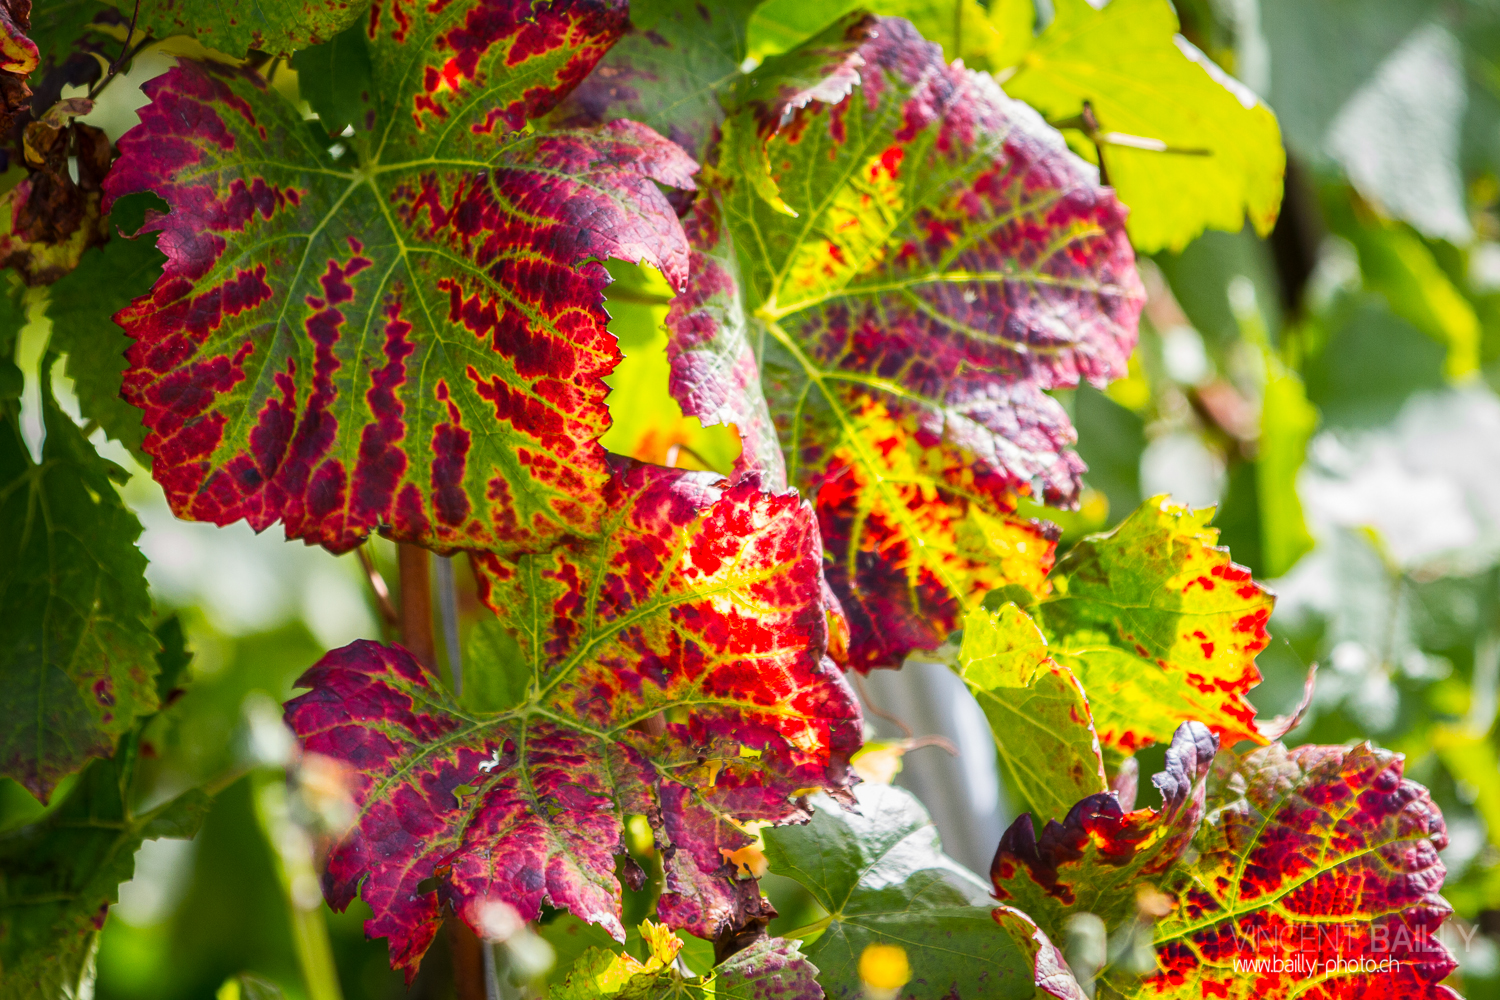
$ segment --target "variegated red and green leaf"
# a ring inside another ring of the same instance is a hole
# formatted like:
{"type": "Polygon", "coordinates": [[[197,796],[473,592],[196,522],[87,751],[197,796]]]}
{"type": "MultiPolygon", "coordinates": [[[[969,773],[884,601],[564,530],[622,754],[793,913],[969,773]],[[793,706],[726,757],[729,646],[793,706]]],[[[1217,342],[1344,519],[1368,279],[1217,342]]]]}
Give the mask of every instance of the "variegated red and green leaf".
{"type": "Polygon", "coordinates": [[[813,511],[793,494],[762,493],[752,476],[727,489],[716,475],[632,465],[620,467],[603,498],[610,514],[597,540],[570,539],[547,553],[508,561],[489,553],[476,559],[485,597],[520,644],[519,662],[469,664],[467,670],[512,671],[527,695],[507,711],[485,716],[465,712],[404,650],[361,642],[328,655],[301,680],[314,690],[288,705],[288,720],[308,749],[344,760],[356,771],[357,832],[332,851],[325,888],[340,909],[359,893],[375,912],[366,930],[389,938],[393,964],[413,971],[449,903],[472,924],[486,900],[501,899],[532,919],[544,902],[601,924],[622,940],[620,888],[614,874],[627,815],[648,816],[664,859],[666,886],[657,913],[671,924],[708,938],[761,911],[755,881],[738,881],[725,855],[751,843],[739,824],[807,815],[793,796],[815,788],[841,793],[850,782],[848,760],[860,743],[861,713],[840,672],[825,655],[827,628],[818,572],[821,550],[813,511]]]}
{"type": "Polygon", "coordinates": [[[382,0],[370,8],[367,37],[376,90],[367,126],[345,144],[325,148],[294,107],[251,75],[188,62],[150,83],[141,125],[124,136],[106,188],[110,198],[152,189],[172,210],[147,222],[169,260],[155,289],[118,316],[133,344],[124,395],[144,410],[153,471],[178,515],[223,524],[243,518],[260,530],[281,519],[289,535],[346,551],[374,530],[431,547],[541,548],[563,534],[596,532],[608,473],[598,437],[608,426],[603,378],[619,357],[602,304],[606,257],[653,263],[678,285],[685,281],[689,251],[678,219],[657,184],[691,188],[692,160],[648,128],[622,120],[597,130],[513,135],[529,118],[544,112],[583,77],[624,28],[623,2],[600,0],[535,5],[529,0],[465,0],[418,12],[405,0],[382,0]]]}
{"type": "MultiPolygon", "coordinates": [[[[816,430],[795,409],[804,436],[790,440],[826,462],[819,482],[803,485],[814,490],[829,560],[824,569],[851,622],[851,664],[863,672],[878,667],[899,667],[909,651],[939,646],[985,593],[1004,585],[1018,585],[1038,597],[1051,589],[1046,577],[1053,564],[1057,530],[1048,522],[1012,516],[1014,501],[1006,480],[976,452],[924,430],[923,414],[889,406],[890,399],[847,396],[840,429],[817,443],[808,440],[816,430]]],[[[990,410],[1001,421],[1015,414],[1000,403],[990,410]]],[[[950,414],[949,435],[961,433],[957,415],[950,414]]],[[[822,402],[799,397],[798,407],[822,402]]]]}
{"type": "Polygon", "coordinates": [[[1100,385],[1124,371],[1144,296],[1116,200],[1031,110],[1005,97],[988,77],[943,64],[939,47],[923,40],[906,21],[849,17],[795,51],[768,60],[741,86],[716,168],[723,179],[723,215],[741,263],[742,292],[771,406],[787,450],[789,481],[818,498],[832,584],[854,627],[851,661],[856,667],[898,666],[909,650],[937,646],[985,591],[1003,582],[1039,587],[1051,559],[1051,541],[1039,527],[1010,518],[1015,493],[1032,492],[1063,504],[1076,497],[1082,464],[1069,449],[1075,436],[1063,410],[1043,390],[1074,385],[1083,377],[1100,385]]]}
{"type": "Polygon", "coordinates": [[[1089,695],[1101,742],[1127,753],[1168,738],[1184,720],[1203,721],[1229,748],[1239,741],[1268,742],[1245,695],[1261,680],[1254,658],[1270,641],[1266,629],[1275,595],[1252,580],[1250,571],[1232,562],[1228,550],[1215,545],[1219,530],[1207,526],[1214,509],[1193,510],[1158,497],[1146,502],[1112,531],[1083,539],[1059,562],[1051,577],[1055,592],[1040,603],[1039,618],[1055,659],[1073,669],[1089,695]]]}
{"type": "Polygon", "coordinates": [[[1061,821],[1049,819],[1038,836],[1032,813],[1023,813],[1003,834],[990,870],[997,898],[1028,913],[1050,936],[1064,936],[1071,916],[1089,912],[1101,918],[1110,932],[1136,917],[1141,891],[1160,882],[1191,841],[1204,817],[1206,780],[1217,749],[1217,739],[1200,723],[1184,723],[1178,730],[1167,753],[1164,770],[1152,779],[1162,798],[1162,807],[1126,811],[1113,791],[1091,794],[1076,802],[1061,821]]]}
{"type": "Polygon", "coordinates": [[[1457,993],[1441,984],[1457,964],[1437,935],[1451,908],[1439,894],[1446,871],[1438,853],[1447,845],[1446,825],[1425,788],[1403,777],[1402,756],[1368,746],[1304,746],[1289,751],[1278,743],[1245,755],[1219,754],[1209,779],[1207,817],[1190,851],[1163,886],[1175,907],[1154,929],[1160,970],[1141,984],[1136,995],[1167,1000],[1182,998],[1360,1000],[1457,1000],[1457,993]]]}

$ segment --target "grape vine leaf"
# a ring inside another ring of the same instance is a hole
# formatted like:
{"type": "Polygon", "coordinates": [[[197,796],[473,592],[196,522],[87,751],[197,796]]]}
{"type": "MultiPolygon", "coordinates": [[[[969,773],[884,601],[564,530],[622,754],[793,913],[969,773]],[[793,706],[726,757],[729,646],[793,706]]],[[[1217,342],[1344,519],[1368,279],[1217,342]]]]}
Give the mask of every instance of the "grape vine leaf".
{"type": "MultiPolygon", "coordinates": [[[[182,34],[194,35],[205,47],[241,57],[251,49],[281,55],[328,39],[360,18],[369,16],[367,0],[237,0],[231,4],[216,0],[141,0],[136,14],[137,0],[109,0],[128,20],[134,16],[137,27],[160,37],[182,34]]],[[[424,17],[409,0],[395,0],[382,12],[408,22],[424,17]]],[[[379,10],[383,4],[378,0],[374,6],[379,10]]]]}
{"type": "Polygon", "coordinates": [[[1061,407],[1043,391],[1087,379],[1101,385],[1124,371],[1144,296],[1124,227],[1124,209],[1031,109],[1003,95],[988,77],[943,63],[940,50],[902,20],[853,15],[785,55],[770,58],[740,85],[717,170],[727,178],[722,212],[741,263],[741,291],[771,405],[788,457],[789,481],[817,499],[829,556],[828,576],[853,626],[855,667],[899,666],[907,651],[939,645],[981,593],[1008,582],[1041,587],[1053,550],[1046,528],[1010,516],[1014,493],[1032,491],[1061,504],[1076,498],[1083,463],[1067,448],[1076,437],[1061,407]]]}
{"type": "Polygon", "coordinates": [[[9,134],[19,113],[29,105],[32,94],[26,80],[39,64],[40,56],[37,46],[29,37],[31,5],[30,0],[0,0],[0,134],[9,134]]]}
{"type": "Polygon", "coordinates": [[[1203,819],[1207,777],[1219,744],[1203,724],[1188,722],[1179,727],[1168,750],[1164,770],[1152,778],[1162,797],[1162,807],[1124,811],[1115,793],[1106,790],[1077,800],[1062,821],[1049,820],[1038,836],[1032,813],[1022,813],[1004,833],[990,869],[996,898],[1025,911],[1051,936],[1065,935],[1069,917],[1078,913],[1094,913],[1111,932],[1136,915],[1140,887],[1159,881],[1188,845],[1203,819]]]}
{"type": "MultiPolygon", "coordinates": [[[[143,812],[135,812],[132,788],[145,719],[122,738],[112,758],[92,761],[63,799],[39,821],[0,834],[0,945],[0,1000],[52,1000],[57,997],[87,995],[78,988],[84,979],[92,986],[92,955],[110,904],[118,900],[118,885],[131,879],[136,851],[145,839],[192,837],[209,809],[211,799],[197,788],[143,812]]],[[[163,640],[160,678],[175,678],[187,659],[175,618],[170,620],[157,632],[163,640]]],[[[171,681],[162,682],[164,695],[171,681]]]]}
{"type": "Polygon", "coordinates": [[[644,961],[636,959],[631,953],[617,953],[606,947],[589,948],[578,957],[562,984],[548,991],[549,1000],[602,1000],[618,995],[637,975],[653,981],[659,972],[674,963],[684,944],[668,927],[654,923],[647,918],[638,928],[645,957],[644,961]]]}
{"type": "Polygon", "coordinates": [[[623,117],[641,122],[678,144],[700,163],[705,160],[724,115],[718,95],[728,91],[739,77],[746,55],[746,24],[756,0],[731,0],[710,5],[692,0],[633,4],[630,28],[552,115],[553,122],[569,126],[603,124],[623,117]]]}
{"type": "Polygon", "coordinates": [[[1269,234],[1280,209],[1286,155],[1274,112],[1179,34],[1177,16],[1168,0],[1118,0],[1098,9],[1085,0],[1055,0],[1053,20],[1015,66],[998,74],[1008,94],[1029,102],[1055,123],[1076,118],[1088,101],[1097,120],[1108,178],[1131,209],[1127,230],[1139,252],[1180,251],[1206,228],[1239,232],[1247,218],[1261,236],[1269,234]]]}
{"type": "Polygon", "coordinates": [[[618,356],[603,307],[604,257],[651,262],[678,286],[685,280],[689,253],[679,220],[657,184],[691,188],[692,161],[646,127],[621,120],[594,131],[510,134],[550,107],[583,77],[625,26],[622,2],[598,0],[535,8],[529,0],[463,0],[414,18],[403,0],[382,0],[371,8],[366,36],[376,89],[374,131],[324,147],[293,106],[251,75],[185,61],[148,84],[141,125],[124,135],[106,187],[110,200],[138,190],[155,190],[172,209],[146,221],[169,258],[160,282],[118,317],[133,339],[124,396],[143,410],[154,474],[178,516],[224,524],[243,518],[260,530],[281,519],[289,535],[347,551],[374,530],[431,547],[540,548],[561,534],[596,530],[607,471],[599,437],[609,425],[603,380],[618,356]]]}
{"type": "Polygon", "coordinates": [[[119,468],[99,457],[51,396],[49,355],[41,382],[45,440],[40,465],[31,459],[14,407],[6,407],[0,427],[0,522],[8,527],[0,536],[0,602],[7,610],[0,624],[0,676],[8,696],[0,701],[0,773],[14,778],[44,803],[61,777],[76,771],[92,757],[108,757],[120,736],[131,729],[137,716],[154,712],[159,702],[155,686],[157,641],[148,624],[152,608],[144,577],[146,561],[134,543],[142,528],[117,495],[112,479],[124,476],[119,468]]]}
{"type": "Polygon", "coordinates": [[[818,968],[820,985],[831,1000],[855,1000],[864,991],[856,968],[866,945],[877,942],[896,944],[906,949],[913,976],[900,995],[907,1000],[941,1000],[948,997],[1025,998],[1037,997],[1079,998],[1083,996],[1057,949],[1025,914],[1009,907],[995,907],[984,881],[942,853],[936,829],[918,801],[907,791],[890,785],[864,784],[855,789],[859,813],[848,811],[825,795],[812,798],[813,816],[807,825],[771,828],[762,832],[771,871],[801,883],[827,912],[826,927],[805,952],[818,968]]]}
{"type": "Polygon", "coordinates": [[[50,284],[74,269],[87,249],[103,243],[109,232],[101,211],[103,181],[110,167],[112,153],[108,138],[102,130],[62,117],[55,120],[50,114],[42,120],[26,123],[22,145],[28,175],[0,197],[0,266],[14,269],[28,285],[50,284]]]}
{"type": "Polygon", "coordinates": [[[393,964],[412,972],[435,932],[446,903],[474,924],[476,907],[495,897],[533,919],[544,901],[624,937],[615,867],[626,815],[646,815],[663,856],[666,888],[656,911],[665,922],[709,939],[761,910],[755,881],[737,879],[723,856],[751,842],[738,823],[805,816],[792,795],[812,788],[841,792],[850,782],[848,760],[862,737],[858,705],[842,675],[824,654],[828,628],[818,578],[821,554],[813,512],[793,494],[766,495],[750,478],[726,489],[718,475],[632,464],[620,467],[603,498],[610,515],[597,539],[571,539],[549,552],[509,562],[489,552],[476,557],[484,597],[517,640],[522,655],[508,664],[478,664],[525,675],[526,698],[507,711],[485,716],[461,710],[405,651],[362,641],[329,654],[299,682],[313,690],[288,704],[287,720],[308,749],[346,761],[356,773],[357,834],[332,850],[325,885],[329,900],[342,910],[358,891],[375,912],[366,931],[389,938],[393,964]]]}
{"type": "Polygon", "coordinates": [[[1208,779],[1207,817],[1192,848],[1162,886],[1178,905],[1155,926],[1159,970],[1140,986],[1140,996],[1281,1000],[1295,995],[1457,999],[1457,994],[1441,983],[1458,964],[1436,935],[1451,909],[1439,894],[1446,871],[1438,853],[1448,844],[1444,821],[1425,788],[1403,777],[1402,755],[1368,746],[1304,746],[1289,750],[1277,743],[1242,756],[1221,752],[1208,779]],[[1314,990],[1301,992],[1311,979],[1314,990]]]}
{"type": "MultiPolygon", "coordinates": [[[[39,68],[43,74],[41,88],[43,101],[52,94],[48,78],[54,70],[63,70],[61,78],[64,83],[76,85],[97,80],[104,70],[92,56],[107,36],[107,28],[96,20],[101,13],[107,13],[112,20],[116,16],[107,0],[41,0],[32,4],[29,33],[39,52],[39,68]],[[86,75],[82,75],[83,67],[92,64],[86,75]]],[[[111,41],[113,49],[105,59],[112,59],[120,50],[118,44],[111,41]]],[[[46,112],[48,104],[42,103],[38,111],[46,112]]],[[[56,96],[60,96],[61,84],[57,84],[56,96]]]]}
{"type": "Polygon", "coordinates": [[[680,947],[680,941],[672,936],[666,943],[642,930],[653,946],[646,963],[602,949],[591,949],[581,957],[563,985],[548,991],[552,1000],[742,1000],[822,1000],[823,993],[816,980],[817,970],[800,952],[800,942],[779,938],[761,937],[702,976],[686,977],[670,962],[680,947]]]}
{"type": "Polygon", "coordinates": [[[1195,511],[1158,496],[1146,502],[1111,531],[1082,539],[1057,565],[1050,578],[1055,590],[1038,605],[1038,617],[1054,658],[1072,670],[1088,693],[1100,742],[1127,753],[1170,738],[1181,722],[1191,719],[1205,723],[1228,748],[1241,740],[1267,743],[1245,694],[1261,680],[1254,658],[1270,641],[1266,629],[1275,595],[1252,580],[1249,571],[1233,563],[1227,549],[1215,546],[1219,530],[1208,526],[1213,507],[1195,511]]]}
{"type": "Polygon", "coordinates": [[[1034,815],[1041,821],[1063,816],[1081,797],[1109,791],[1102,755],[1086,694],[1072,673],[1049,658],[1046,641],[1034,621],[1011,602],[994,611],[975,607],[965,619],[956,669],[988,718],[1002,765],[1034,815]]]}
{"type": "Polygon", "coordinates": [[[49,290],[47,313],[52,325],[50,348],[65,353],[65,372],[72,381],[83,419],[97,422],[107,435],[123,443],[142,465],[149,468],[150,462],[142,447],[146,433],[140,410],[119,398],[129,340],[111,317],[135,298],[146,293],[160,275],[163,256],[150,241],[113,238],[101,248],[85,253],[77,268],[56,282],[49,290]]]}

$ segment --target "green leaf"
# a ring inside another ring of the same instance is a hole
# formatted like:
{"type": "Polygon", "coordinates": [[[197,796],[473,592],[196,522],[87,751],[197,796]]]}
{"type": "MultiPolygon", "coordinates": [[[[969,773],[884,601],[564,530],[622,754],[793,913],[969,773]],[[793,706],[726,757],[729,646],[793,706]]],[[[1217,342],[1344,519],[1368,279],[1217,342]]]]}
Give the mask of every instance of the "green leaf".
{"type": "Polygon", "coordinates": [[[112,10],[110,5],[100,0],[34,0],[30,14],[31,26],[28,34],[39,50],[41,69],[43,73],[63,64],[83,40],[100,41],[105,35],[91,26],[99,13],[112,10]]]}
{"type": "Polygon", "coordinates": [[[536,6],[529,0],[462,0],[416,18],[404,0],[378,0],[364,29],[375,83],[373,130],[334,143],[256,75],[187,61],[147,84],[141,124],[124,135],[105,189],[110,199],[151,189],[172,209],[146,220],[169,259],[154,290],[118,315],[133,344],[124,396],[143,410],[154,474],[178,516],[224,524],[243,518],[260,530],[281,519],[288,533],[345,552],[375,530],[432,547],[542,548],[563,535],[596,531],[608,472],[598,439],[608,426],[604,377],[619,358],[603,306],[604,258],[650,262],[678,286],[685,281],[689,250],[675,211],[657,184],[690,189],[695,166],[680,149],[638,123],[617,121],[591,131],[521,131],[574,87],[625,28],[619,0],[536,6]]]}
{"type": "Polygon", "coordinates": [[[1109,504],[1109,524],[1115,523],[1137,508],[1143,499],[1140,482],[1140,459],[1146,444],[1145,423],[1141,416],[1121,405],[1109,396],[1082,384],[1074,394],[1073,418],[1079,434],[1078,453],[1088,467],[1084,477],[1086,484],[1103,493],[1109,504]]]}
{"type": "Polygon", "coordinates": [[[28,321],[28,312],[24,299],[24,288],[18,279],[0,282],[0,407],[20,399],[24,389],[24,374],[16,362],[16,354],[21,333],[28,321]]]}
{"type": "Polygon", "coordinates": [[[484,615],[469,634],[463,653],[464,675],[460,701],[468,710],[483,712],[503,712],[525,701],[529,690],[529,684],[525,671],[516,668],[523,660],[523,654],[516,639],[499,620],[484,615]]]}
{"type": "Polygon", "coordinates": [[[1254,658],[1270,640],[1265,630],[1275,598],[1215,544],[1219,532],[1207,526],[1214,509],[1192,510],[1159,497],[1147,501],[1111,532],[1084,538],[1059,562],[1051,577],[1056,591],[1041,602],[1038,615],[1055,659],[1072,670],[1088,693],[1101,743],[1131,753],[1148,744],[1167,741],[1182,722],[1196,719],[1211,728],[1228,747],[1243,739],[1265,743],[1245,694],[1261,680],[1254,658]]]}
{"type": "Polygon", "coordinates": [[[186,647],[186,641],[181,622],[177,615],[172,615],[161,622],[154,632],[161,648],[156,657],[158,668],[156,683],[159,705],[165,706],[191,663],[192,654],[186,647]]]}
{"type": "MultiPolygon", "coordinates": [[[[655,464],[732,473],[738,460],[753,462],[757,448],[742,449],[739,438],[762,427],[769,435],[769,451],[779,462],[779,450],[759,386],[758,375],[741,326],[737,344],[724,334],[734,326],[717,326],[714,340],[677,336],[687,309],[712,309],[715,303],[697,303],[691,294],[673,299],[671,289],[655,270],[636,267],[612,285],[606,303],[610,313],[610,328],[624,357],[608,377],[611,427],[599,440],[609,451],[655,464]],[[729,364],[724,345],[748,355],[748,368],[729,364]],[[758,398],[762,419],[758,423],[745,412],[758,398]]],[[[696,249],[689,261],[693,273],[715,264],[696,249]]],[[[785,489],[783,474],[767,476],[768,489],[785,489]]],[[[615,266],[612,275],[628,270],[615,266]]]]}
{"type": "Polygon", "coordinates": [[[164,257],[150,240],[130,240],[116,236],[99,249],[86,252],[77,269],[57,281],[49,291],[47,312],[52,324],[50,349],[67,354],[65,373],[72,379],[83,419],[97,422],[108,436],[123,443],[146,468],[151,461],[142,448],[146,433],[140,410],[121,399],[122,376],[126,366],[125,354],[131,342],[112,318],[133,299],[146,293],[159,276],[164,257]]]}
{"type": "Polygon", "coordinates": [[[1374,430],[1390,424],[1410,400],[1424,393],[1444,390],[1447,355],[1443,345],[1428,337],[1392,311],[1385,299],[1369,294],[1358,296],[1327,319],[1328,335],[1323,349],[1306,363],[1306,388],[1309,400],[1319,409],[1325,427],[1349,430],[1374,430]]]}
{"type": "Polygon", "coordinates": [[[1383,296],[1394,313],[1446,348],[1444,375],[1458,381],[1478,371],[1482,328],[1473,306],[1452,283],[1422,239],[1405,226],[1375,217],[1365,207],[1353,205],[1341,188],[1324,199],[1332,228],[1353,243],[1359,255],[1360,274],[1366,288],[1383,296]]]}
{"type": "Polygon", "coordinates": [[[99,457],[51,396],[48,361],[43,364],[42,395],[46,435],[41,465],[31,461],[13,408],[8,408],[0,427],[0,601],[7,611],[0,621],[0,681],[8,695],[0,701],[0,768],[45,802],[60,778],[81,768],[90,757],[106,757],[138,716],[156,711],[157,642],[147,623],[152,610],[144,576],[146,561],[134,544],[142,529],[116,493],[112,479],[123,473],[99,457]]]}
{"type": "Polygon", "coordinates": [[[60,996],[87,996],[82,986],[92,987],[94,949],[110,905],[118,900],[118,886],[132,877],[135,853],[145,839],[191,838],[211,806],[209,796],[195,788],[145,812],[135,812],[133,784],[139,752],[140,728],[124,736],[112,758],[92,762],[57,807],[37,822],[0,835],[0,991],[0,1000],[55,1000],[60,996]]]}
{"type": "Polygon", "coordinates": [[[965,622],[957,669],[985,713],[995,737],[1001,763],[1038,821],[1062,817],[1080,798],[1108,790],[1103,760],[1085,692],[1071,672],[1050,659],[1046,641],[1033,620],[1011,602],[992,612],[981,607],[971,610],[965,622]]]}
{"type": "Polygon", "coordinates": [[[825,795],[812,798],[813,816],[809,824],[765,829],[766,856],[774,873],[794,879],[810,891],[829,916],[810,929],[825,928],[806,952],[819,971],[819,982],[831,1000],[853,1000],[864,993],[857,969],[862,953],[870,943],[896,944],[907,952],[912,978],[900,995],[907,1000],[941,1000],[948,997],[1027,998],[1035,996],[1078,997],[1078,989],[1055,947],[1027,916],[1015,909],[994,906],[985,882],[941,852],[937,831],[921,806],[907,791],[888,785],[863,784],[856,789],[859,813],[847,811],[825,795]]]}
{"type": "Polygon", "coordinates": [[[1177,18],[1168,0],[1116,0],[1097,10],[1085,0],[1055,0],[1055,18],[1003,82],[1007,92],[1029,102],[1055,123],[1075,118],[1089,101],[1098,122],[1108,178],[1131,210],[1127,228],[1138,251],[1180,250],[1206,228],[1239,231],[1247,218],[1261,235],[1269,234],[1280,208],[1285,156],[1274,114],[1252,94],[1179,35],[1177,18]],[[1167,152],[1135,147],[1140,141],[1168,146],[1167,152]]]}
{"type": "MultiPolygon", "coordinates": [[[[330,39],[366,15],[368,0],[233,0],[140,0],[136,26],[160,37],[191,33],[208,48],[233,55],[245,55],[251,48],[275,55],[330,39]]],[[[135,11],[137,0],[110,0],[124,15],[127,24],[135,11]]]]}
{"type": "Polygon", "coordinates": [[[323,128],[331,135],[339,135],[347,126],[366,133],[373,129],[373,95],[375,88],[369,51],[364,24],[356,22],[326,42],[294,52],[290,64],[297,73],[300,94],[318,114],[323,128]]]}

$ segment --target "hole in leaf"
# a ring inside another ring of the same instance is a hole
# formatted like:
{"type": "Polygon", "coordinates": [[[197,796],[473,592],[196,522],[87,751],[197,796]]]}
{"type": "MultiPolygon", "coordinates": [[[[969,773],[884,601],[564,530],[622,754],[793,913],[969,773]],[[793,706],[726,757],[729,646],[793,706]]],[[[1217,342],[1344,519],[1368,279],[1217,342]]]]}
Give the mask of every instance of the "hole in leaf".
{"type": "Polygon", "coordinates": [[[738,431],[731,425],[704,427],[697,417],[686,416],[669,392],[670,366],[666,355],[667,337],[663,324],[673,293],[664,278],[655,269],[610,261],[606,265],[615,281],[606,291],[606,306],[611,316],[608,330],[616,336],[623,358],[605,382],[612,388],[607,400],[613,426],[599,439],[607,450],[655,464],[730,473],[741,449],[738,431]]]}

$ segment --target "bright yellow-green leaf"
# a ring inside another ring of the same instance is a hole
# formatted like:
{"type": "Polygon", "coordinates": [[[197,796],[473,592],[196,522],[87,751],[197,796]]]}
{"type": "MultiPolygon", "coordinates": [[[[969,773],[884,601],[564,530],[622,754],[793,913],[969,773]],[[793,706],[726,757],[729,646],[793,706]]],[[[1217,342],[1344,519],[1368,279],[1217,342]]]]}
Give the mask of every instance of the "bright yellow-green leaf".
{"type": "MultiPolygon", "coordinates": [[[[1080,115],[1086,100],[1091,104],[1104,145],[1103,158],[1108,177],[1132,212],[1127,228],[1138,251],[1180,250],[1206,228],[1239,231],[1247,218],[1260,234],[1270,233],[1280,207],[1285,158],[1277,122],[1269,108],[1177,34],[1178,21],[1168,0],[1115,0],[1099,11],[1084,0],[1055,0],[1056,17],[1003,83],[1007,92],[1032,104],[1055,123],[1080,115]],[[1166,145],[1167,152],[1129,146],[1166,145]]],[[[1071,131],[1075,146],[1092,158],[1090,144],[1081,131],[1071,131]]]]}
{"type": "Polygon", "coordinates": [[[813,0],[769,0],[754,11],[747,25],[747,47],[750,58],[758,60],[791,50],[843,16],[863,6],[860,0],[813,0]]]}
{"type": "Polygon", "coordinates": [[[981,607],[972,610],[965,621],[958,670],[989,720],[1004,768],[1039,823],[1063,817],[1075,803],[1088,795],[1108,791],[1100,748],[1085,693],[1071,672],[1050,659],[1046,640],[1032,619],[1011,602],[992,612],[981,607]]]}
{"type": "Polygon", "coordinates": [[[639,928],[648,949],[647,959],[643,962],[628,954],[616,953],[600,948],[591,949],[580,958],[576,969],[562,986],[551,991],[552,1000],[598,1000],[616,995],[637,975],[649,975],[660,971],[672,962],[682,947],[682,941],[667,926],[646,919],[639,928]]]}
{"type": "Polygon", "coordinates": [[[1474,806],[1485,825],[1489,842],[1500,847],[1500,759],[1493,744],[1482,734],[1475,734],[1460,726],[1439,726],[1431,734],[1432,746],[1447,769],[1454,778],[1466,785],[1474,797],[1474,806]]]}
{"type": "Polygon", "coordinates": [[[1016,64],[1032,43],[1036,16],[1032,0],[995,0],[987,8],[976,0],[842,0],[830,3],[808,3],[803,0],[769,0],[756,9],[749,22],[747,44],[749,54],[757,60],[791,50],[844,15],[861,7],[877,15],[902,17],[912,22],[926,39],[941,44],[946,61],[961,59],[971,69],[997,71],[1016,64]]]}
{"type": "Polygon", "coordinates": [[[1000,39],[999,46],[990,53],[990,64],[987,68],[994,72],[999,72],[1017,64],[1033,43],[1036,18],[1036,12],[1032,0],[992,0],[989,6],[989,18],[1000,39]]]}

